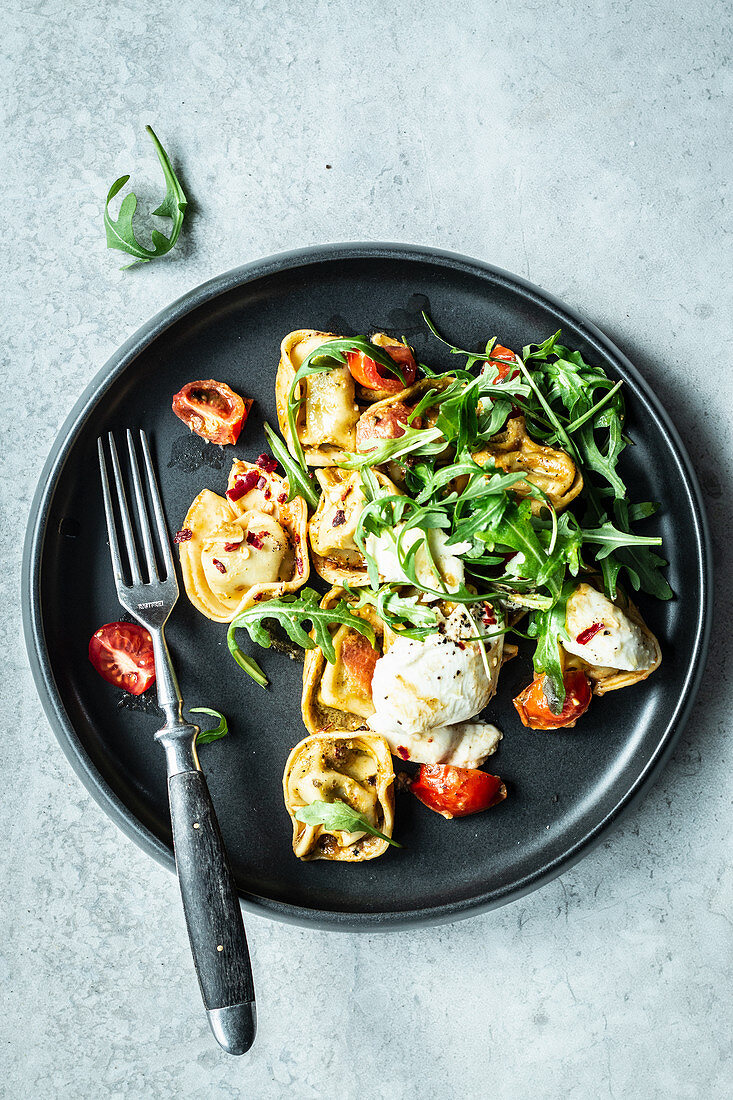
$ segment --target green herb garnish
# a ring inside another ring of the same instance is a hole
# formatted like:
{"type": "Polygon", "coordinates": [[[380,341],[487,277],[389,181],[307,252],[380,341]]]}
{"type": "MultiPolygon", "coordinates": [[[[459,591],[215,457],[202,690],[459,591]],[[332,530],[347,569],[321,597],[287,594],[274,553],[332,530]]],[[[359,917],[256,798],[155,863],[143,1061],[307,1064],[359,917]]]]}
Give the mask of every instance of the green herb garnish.
{"type": "Polygon", "coordinates": [[[407,427],[401,436],[379,442],[375,447],[364,453],[349,453],[335,465],[351,470],[380,465],[406,455],[421,456],[435,455],[445,449],[446,441],[438,427],[423,429],[407,427]]]}
{"type": "Polygon", "coordinates": [[[366,832],[396,847],[401,848],[401,844],[386,835],[372,825],[365,816],[341,800],[336,800],[332,803],[322,802],[314,802],[309,805],[301,807],[294,812],[296,819],[310,826],[323,825],[330,831],[357,832],[366,832]]]}
{"type": "Polygon", "coordinates": [[[188,203],[182,187],[176,175],[166,152],[150,126],[146,126],[146,131],[152,139],[165,177],[166,193],[162,203],[151,213],[156,216],[167,217],[172,221],[171,235],[167,237],[157,229],[152,229],[151,235],[153,248],[149,249],[140,244],[135,235],[133,222],[138,200],[134,192],[130,192],[123,200],[117,218],[113,219],[109,212],[109,204],[130,179],[129,174],[118,178],[109,189],[105,205],[104,222],[108,247],[123,251],[134,257],[133,263],[125,266],[130,267],[139,262],[145,262],[164,256],[175,246],[181,231],[188,203]]]}
{"type": "Polygon", "coordinates": [[[375,639],[373,628],[366,621],[351,611],[346,601],[342,599],[332,608],[321,608],[319,594],[307,586],[297,594],[288,595],[254,604],[237,615],[228,628],[227,641],[231,654],[245,671],[252,674],[239,658],[243,656],[236,641],[236,629],[244,628],[252,640],[264,648],[270,648],[272,639],[262,620],[273,619],[279,623],[291,640],[305,649],[320,647],[328,663],[335,663],[336,655],[329,626],[346,625],[364,635],[374,647],[375,639]],[[311,624],[314,638],[310,637],[303,624],[307,622],[311,624]]]}
{"type": "Polygon", "coordinates": [[[228,724],[226,719],[222,713],[214,709],[205,707],[189,707],[190,713],[204,713],[219,719],[218,725],[214,728],[207,730],[200,730],[196,740],[197,746],[215,741],[222,738],[228,734],[228,724]]]}
{"type": "Polygon", "coordinates": [[[288,478],[289,490],[288,502],[298,497],[302,497],[312,509],[317,508],[320,496],[320,486],[306,467],[302,467],[292,456],[285,445],[269,424],[265,422],[264,431],[274,457],[283,467],[288,478]]]}

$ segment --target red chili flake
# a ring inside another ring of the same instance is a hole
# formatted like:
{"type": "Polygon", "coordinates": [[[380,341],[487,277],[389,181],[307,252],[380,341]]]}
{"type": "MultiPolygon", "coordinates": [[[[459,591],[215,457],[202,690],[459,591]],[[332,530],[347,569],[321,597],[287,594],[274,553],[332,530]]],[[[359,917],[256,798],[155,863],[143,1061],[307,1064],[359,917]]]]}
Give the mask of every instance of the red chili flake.
{"type": "Polygon", "coordinates": [[[346,518],[344,510],[338,509],[335,513],[332,523],[332,527],[336,527],[341,525],[345,523],[346,518]]]}
{"type": "Polygon", "coordinates": [[[482,617],[482,623],[488,626],[495,625],[497,621],[491,605],[488,602],[484,604],[484,613],[482,617]]]}
{"type": "Polygon", "coordinates": [[[397,752],[403,760],[410,760],[409,750],[404,746],[397,746],[397,752]]]}
{"type": "Polygon", "coordinates": [[[259,455],[256,461],[256,465],[263,469],[268,473],[271,473],[275,471],[277,467],[277,461],[273,458],[264,453],[259,455]]]}
{"type": "Polygon", "coordinates": [[[222,562],[217,559],[212,559],[212,564],[216,567],[219,572],[223,574],[227,572],[226,568],[222,562]]]}
{"type": "Polygon", "coordinates": [[[260,476],[257,482],[257,488],[261,490],[267,486],[267,480],[264,476],[260,476]]]}
{"type": "Polygon", "coordinates": [[[238,550],[241,545],[241,542],[228,542],[224,544],[224,550],[227,552],[233,552],[238,550]]]}
{"type": "Polygon", "coordinates": [[[577,643],[581,645],[585,645],[590,642],[595,635],[602,629],[604,625],[601,621],[593,624],[578,634],[576,638],[577,643]]]}
{"type": "Polygon", "coordinates": [[[249,492],[257,485],[259,476],[255,471],[248,471],[243,478],[237,479],[233,487],[227,491],[227,497],[233,502],[238,500],[249,492]]]}
{"type": "Polygon", "coordinates": [[[271,497],[271,491],[269,487],[268,487],[264,489],[263,494],[265,500],[269,500],[271,497]]]}
{"type": "Polygon", "coordinates": [[[174,537],[174,543],[179,544],[185,542],[189,540],[193,537],[193,533],[189,528],[184,528],[179,530],[174,537]]]}
{"type": "Polygon", "coordinates": [[[260,532],[259,534],[252,532],[248,532],[246,539],[247,543],[257,549],[263,549],[263,543],[262,539],[266,532],[260,532]]]}
{"type": "Polygon", "coordinates": [[[304,571],[302,558],[298,555],[296,558],[296,564],[298,575],[302,576],[304,571]]]}
{"type": "Polygon", "coordinates": [[[283,491],[277,498],[278,503],[283,504],[287,503],[287,496],[288,496],[287,492],[283,491]]]}

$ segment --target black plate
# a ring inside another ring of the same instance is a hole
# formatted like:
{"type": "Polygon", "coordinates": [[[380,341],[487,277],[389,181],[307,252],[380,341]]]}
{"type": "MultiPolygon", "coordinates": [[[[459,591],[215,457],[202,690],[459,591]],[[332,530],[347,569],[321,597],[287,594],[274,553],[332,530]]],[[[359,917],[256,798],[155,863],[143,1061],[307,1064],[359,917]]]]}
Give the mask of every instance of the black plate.
{"type": "Polygon", "coordinates": [[[506,735],[490,766],[506,780],[510,798],[489,813],[448,823],[407,796],[398,796],[397,829],[405,849],[364,864],[301,863],[292,856],[289,822],[282,803],[281,776],[289,749],[305,735],[299,710],[300,666],[274,651],[259,655],[273,683],[267,694],[245,677],[227,654],[224,627],[205,620],[182,595],[167,632],[187,704],[215,706],[230,717],[231,736],[200,751],[244,906],[278,919],[340,929],[370,929],[452,919],[506,902],[539,885],[580,857],[659,770],[690,709],[704,660],[710,601],[708,536],[697,482],[679,438],[649,389],[629,362],[600,332],[541,290],[491,266],[448,253],[406,246],[357,244],[324,247],[276,256],[226,273],[186,295],[144,326],[113,356],[80,399],[52,450],[34,500],[24,555],[25,628],[29,654],[45,710],[66,755],[94,797],[125,832],[169,868],[173,866],[163,755],[153,740],[156,716],[119,707],[120,694],[98,678],[87,659],[88,638],[99,624],[120,617],[106,544],[95,448],[100,432],[142,426],[153,440],[170,528],[179,527],[191,500],[205,486],[222,493],[233,454],[253,458],[263,449],[262,418],[275,422],[273,387],[281,336],[301,326],[352,334],[383,330],[409,338],[429,362],[447,365],[451,356],[427,333],[419,311],[426,307],[441,330],[463,346],[480,348],[490,334],[516,348],[562,329],[567,343],[626,382],[630,432],[637,444],[622,456],[623,473],[634,498],[662,500],[664,508],[646,527],[662,534],[676,601],[642,600],[642,611],[663,645],[664,664],[648,682],[596,701],[576,732],[535,733],[520,726],[510,699],[530,679],[525,656],[506,666],[490,714],[506,735]],[[189,379],[221,378],[257,401],[240,444],[225,453],[192,437],[170,411],[171,396],[189,379]]]}

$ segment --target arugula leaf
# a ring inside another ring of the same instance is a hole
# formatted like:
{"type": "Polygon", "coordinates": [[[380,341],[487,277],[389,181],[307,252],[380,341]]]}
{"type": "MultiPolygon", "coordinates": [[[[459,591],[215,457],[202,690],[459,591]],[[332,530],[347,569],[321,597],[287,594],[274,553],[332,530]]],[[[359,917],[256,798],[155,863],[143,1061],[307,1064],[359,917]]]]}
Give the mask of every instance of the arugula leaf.
{"type": "Polygon", "coordinates": [[[527,634],[538,640],[533,659],[534,669],[537,675],[545,674],[543,689],[551,710],[555,714],[561,714],[565,699],[565,688],[559,648],[559,642],[568,639],[565,622],[567,601],[575,587],[575,582],[571,581],[564,586],[561,596],[550,609],[533,611],[527,634]]]}
{"type": "Polygon", "coordinates": [[[596,560],[600,560],[622,546],[660,546],[662,542],[661,537],[653,537],[637,536],[616,527],[610,520],[606,520],[599,528],[590,530],[584,528],[581,532],[584,541],[601,545],[601,549],[595,552],[596,560]]]}
{"type": "Polygon", "coordinates": [[[311,473],[304,469],[295,461],[285,445],[266,421],[263,428],[274,457],[283,467],[288,477],[289,491],[288,502],[300,496],[305,500],[312,509],[316,509],[320,498],[320,486],[311,473]]]}
{"type": "MultiPolygon", "coordinates": [[[[660,571],[667,564],[666,560],[644,546],[637,545],[627,546],[617,548],[615,555],[620,567],[626,569],[631,583],[635,590],[641,590],[652,596],[662,600],[670,600],[674,594],[672,588],[660,571]]],[[[614,513],[617,525],[623,530],[629,530],[629,510],[626,501],[617,499],[614,503],[614,513]]]]}
{"type": "Polygon", "coordinates": [[[153,248],[149,249],[140,244],[135,236],[133,219],[137,206],[137,196],[131,191],[123,200],[116,220],[109,214],[109,204],[128,182],[130,178],[129,174],[121,177],[114,182],[108,192],[104,213],[104,222],[108,247],[126,252],[135,258],[128,268],[139,262],[146,262],[164,256],[175,246],[181,231],[188,203],[182,187],[172,167],[169,157],[150,126],[145,128],[152,140],[162,168],[166,184],[166,193],[162,203],[151,213],[156,216],[169,217],[172,222],[171,234],[168,238],[156,228],[151,233],[153,248]]]}
{"type": "MultiPolygon", "coordinates": [[[[466,358],[467,360],[465,371],[459,372],[465,377],[470,378],[470,369],[478,362],[484,362],[489,359],[490,353],[496,338],[493,338],[487,342],[485,353],[478,353],[470,352],[453,345],[441,335],[428,315],[425,311],[421,311],[423,319],[433,335],[442,343],[450,349],[451,354],[458,355],[466,358]]],[[[459,373],[452,370],[451,373],[459,373]]]]}
{"type": "Polygon", "coordinates": [[[228,647],[233,658],[243,671],[262,687],[266,688],[269,682],[265,674],[255,659],[245,654],[237,644],[235,639],[233,633],[229,632],[227,636],[228,647]]]}
{"type": "Polygon", "coordinates": [[[336,800],[331,803],[317,801],[296,810],[295,815],[296,819],[310,826],[323,825],[330,831],[357,832],[365,832],[387,842],[393,846],[402,848],[400,844],[374,827],[365,816],[341,800],[336,800]]]}
{"type": "Polygon", "coordinates": [[[396,584],[388,582],[379,587],[376,593],[366,586],[352,593],[358,597],[354,607],[374,606],[380,619],[404,636],[420,640],[437,630],[438,620],[435,609],[419,602],[418,595],[403,597],[399,595],[396,584]]]}
{"type": "Polygon", "coordinates": [[[446,442],[438,427],[423,429],[407,427],[402,435],[396,438],[382,440],[375,447],[364,453],[348,453],[336,465],[342,468],[353,470],[377,466],[408,454],[423,456],[439,454],[445,448],[446,442]]]}
{"type": "Polygon", "coordinates": [[[264,648],[270,648],[272,640],[270,635],[262,621],[269,618],[278,621],[292,641],[306,649],[320,647],[329,663],[335,663],[335,651],[329,625],[346,625],[364,635],[376,649],[373,628],[363,619],[352,612],[345,600],[341,599],[334,608],[320,608],[320,595],[314,590],[306,586],[297,594],[288,594],[279,598],[267,600],[251,606],[238,614],[229,626],[227,638],[229,648],[235,658],[237,648],[235,633],[237,629],[244,628],[252,640],[264,648]],[[315,638],[311,638],[304,628],[303,622],[310,622],[315,638]]]}
{"type": "Polygon", "coordinates": [[[219,719],[219,723],[215,728],[207,730],[200,730],[196,740],[197,747],[203,744],[209,743],[222,738],[228,734],[228,724],[226,719],[223,714],[217,710],[205,707],[189,707],[190,713],[205,713],[219,719]]]}
{"type": "Polygon", "coordinates": [[[640,502],[628,505],[628,518],[631,523],[639,521],[649,517],[655,514],[659,509],[661,505],[657,502],[640,502]]]}

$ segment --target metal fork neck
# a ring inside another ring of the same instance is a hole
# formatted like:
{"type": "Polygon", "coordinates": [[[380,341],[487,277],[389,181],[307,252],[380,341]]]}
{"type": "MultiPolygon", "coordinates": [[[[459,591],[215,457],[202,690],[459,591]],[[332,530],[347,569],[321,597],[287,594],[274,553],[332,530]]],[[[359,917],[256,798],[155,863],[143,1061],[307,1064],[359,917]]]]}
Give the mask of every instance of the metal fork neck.
{"type": "Polygon", "coordinates": [[[180,719],[177,723],[168,723],[156,733],[155,737],[162,745],[166,754],[167,772],[169,777],[185,772],[201,771],[195,743],[195,737],[199,728],[180,719]]]}
{"type": "Polygon", "coordinates": [[[166,715],[166,724],[156,734],[156,739],[162,744],[166,753],[168,777],[184,772],[199,771],[200,767],[195,744],[195,736],[199,728],[186,721],[182,714],[182,698],[162,627],[150,631],[153,644],[159,705],[166,715]]]}

